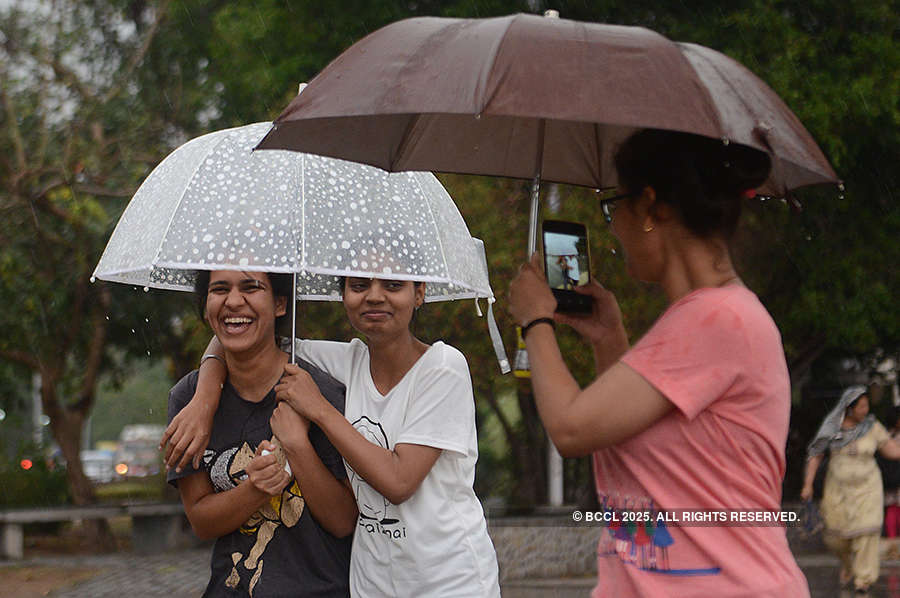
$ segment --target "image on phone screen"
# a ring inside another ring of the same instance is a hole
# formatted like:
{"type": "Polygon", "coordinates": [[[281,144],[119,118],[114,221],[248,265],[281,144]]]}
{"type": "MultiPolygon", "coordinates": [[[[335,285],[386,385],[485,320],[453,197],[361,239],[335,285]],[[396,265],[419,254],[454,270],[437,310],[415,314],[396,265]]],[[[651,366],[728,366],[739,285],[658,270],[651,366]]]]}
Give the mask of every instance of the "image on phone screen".
{"type": "Polygon", "coordinates": [[[586,236],[567,233],[544,231],[545,266],[549,286],[553,289],[564,290],[573,290],[576,286],[589,283],[589,268],[586,236]]]}

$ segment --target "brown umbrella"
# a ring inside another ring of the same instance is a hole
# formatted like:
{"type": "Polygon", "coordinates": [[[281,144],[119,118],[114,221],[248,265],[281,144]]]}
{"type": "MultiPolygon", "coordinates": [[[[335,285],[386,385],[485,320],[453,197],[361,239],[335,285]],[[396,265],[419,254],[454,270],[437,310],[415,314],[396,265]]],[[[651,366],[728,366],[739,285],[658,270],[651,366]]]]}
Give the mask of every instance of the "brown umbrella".
{"type": "Polygon", "coordinates": [[[694,44],[675,43],[649,29],[588,23],[521,14],[489,19],[413,18],[388,25],[354,44],[319,74],[276,120],[276,127],[258,147],[297,150],[368,163],[389,170],[425,170],[529,178],[601,188],[616,185],[611,156],[619,143],[638,128],[659,128],[695,133],[764,150],[773,155],[774,171],[761,192],[777,196],[800,186],[838,181],[834,171],[800,121],[765,83],[737,62],[716,51],[694,44]]]}
{"type": "MultiPolygon", "coordinates": [[[[539,180],[603,188],[617,184],[611,159],[618,144],[639,128],[660,128],[699,134],[764,150],[773,155],[773,173],[760,192],[781,196],[792,188],[839,180],[812,138],[792,112],[767,85],[740,64],[715,51],[692,44],[677,44],[645,28],[604,25],[521,14],[491,19],[414,18],[388,25],[353,45],[316,76],[279,117],[259,148],[289,149],[367,163],[392,171],[419,170],[533,178],[528,253],[536,248],[539,180]]],[[[562,461],[556,453],[549,461],[551,504],[562,504],[562,461]]]]}

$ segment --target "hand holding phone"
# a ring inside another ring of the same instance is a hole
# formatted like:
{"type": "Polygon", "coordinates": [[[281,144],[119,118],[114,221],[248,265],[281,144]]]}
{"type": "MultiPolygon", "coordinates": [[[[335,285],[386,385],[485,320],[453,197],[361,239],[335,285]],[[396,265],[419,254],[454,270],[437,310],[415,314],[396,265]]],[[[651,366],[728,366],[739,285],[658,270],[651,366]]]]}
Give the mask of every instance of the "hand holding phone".
{"type": "Polygon", "coordinates": [[[542,224],[542,236],[544,263],[544,268],[548,283],[557,301],[559,312],[591,312],[591,296],[578,294],[574,288],[586,284],[590,281],[590,262],[586,227],[581,223],[551,220],[545,220],[542,224]]]}

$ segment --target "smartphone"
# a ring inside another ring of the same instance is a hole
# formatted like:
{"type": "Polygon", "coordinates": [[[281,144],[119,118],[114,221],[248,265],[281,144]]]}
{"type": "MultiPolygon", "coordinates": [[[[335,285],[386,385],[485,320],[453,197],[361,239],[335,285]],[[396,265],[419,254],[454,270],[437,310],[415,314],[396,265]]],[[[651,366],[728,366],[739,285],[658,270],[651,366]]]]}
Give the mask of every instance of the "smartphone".
{"type": "Polygon", "coordinates": [[[591,297],[574,292],[575,287],[587,284],[590,280],[590,264],[587,233],[586,227],[580,223],[566,221],[544,220],[542,224],[542,238],[545,273],[550,287],[558,303],[557,312],[591,312],[591,297]]]}

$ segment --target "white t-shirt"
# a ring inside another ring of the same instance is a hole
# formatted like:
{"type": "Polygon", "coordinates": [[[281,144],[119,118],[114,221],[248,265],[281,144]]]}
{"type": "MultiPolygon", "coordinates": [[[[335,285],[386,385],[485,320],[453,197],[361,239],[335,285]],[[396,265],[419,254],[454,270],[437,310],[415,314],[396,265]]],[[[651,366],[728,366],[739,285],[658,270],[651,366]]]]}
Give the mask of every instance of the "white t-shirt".
{"type": "Polygon", "coordinates": [[[350,570],[351,595],[361,597],[500,597],[496,555],[488,533],[483,509],[473,490],[477,449],[474,400],[468,364],[460,351],[441,342],[435,342],[386,396],[379,393],[370,375],[368,347],[357,338],[349,343],[301,340],[296,343],[298,355],[329,373],[347,387],[345,416],[368,441],[391,450],[399,443],[419,444],[442,449],[441,454],[413,496],[399,506],[391,503],[362,479],[345,461],[360,513],[353,543],[350,570]]]}

